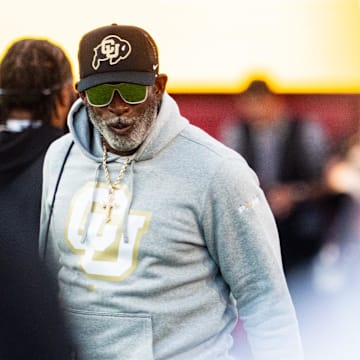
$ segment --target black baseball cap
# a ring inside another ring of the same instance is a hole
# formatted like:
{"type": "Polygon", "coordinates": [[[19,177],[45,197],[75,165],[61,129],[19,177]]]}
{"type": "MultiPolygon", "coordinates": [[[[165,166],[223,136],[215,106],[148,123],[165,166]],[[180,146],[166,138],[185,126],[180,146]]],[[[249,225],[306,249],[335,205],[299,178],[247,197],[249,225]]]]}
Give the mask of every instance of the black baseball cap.
{"type": "Polygon", "coordinates": [[[158,54],[157,47],[152,37],[144,29],[134,26],[112,24],[112,25],[101,27],[93,30],[85,34],[80,41],[78,55],[80,79],[76,86],[78,91],[82,91],[95,86],[106,83],[118,83],[123,82],[134,83],[144,85],[153,85],[159,69],[158,54]]]}

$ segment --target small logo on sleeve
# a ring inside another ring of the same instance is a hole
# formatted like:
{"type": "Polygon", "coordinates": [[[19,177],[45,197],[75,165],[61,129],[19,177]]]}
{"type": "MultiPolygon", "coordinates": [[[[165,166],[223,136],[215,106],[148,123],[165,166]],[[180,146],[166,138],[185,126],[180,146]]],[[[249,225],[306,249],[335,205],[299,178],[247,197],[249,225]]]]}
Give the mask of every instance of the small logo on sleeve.
{"type": "Polygon", "coordinates": [[[240,214],[249,210],[255,207],[259,202],[259,198],[256,196],[254,197],[243,204],[238,208],[238,210],[240,214]]]}

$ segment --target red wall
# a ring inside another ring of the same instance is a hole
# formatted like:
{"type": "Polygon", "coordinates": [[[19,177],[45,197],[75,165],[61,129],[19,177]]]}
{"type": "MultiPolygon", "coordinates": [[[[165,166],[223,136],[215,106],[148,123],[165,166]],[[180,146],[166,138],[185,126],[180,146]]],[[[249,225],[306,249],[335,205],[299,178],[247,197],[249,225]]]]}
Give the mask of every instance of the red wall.
{"type": "MultiPolygon", "coordinates": [[[[353,132],[359,126],[360,102],[360,95],[342,94],[337,94],[331,95],[325,94],[292,94],[290,95],[285,95],[290,108],[296,115],[303,116],[313,116],[321,122],[328,131],[330,137],[336,139],[349,132],[353,132]]],[[[234,95],[228,94],[171,94],[178,103],[182,114],[194,124],[202,128],[214,137],[218,138],[220,126],[223,120],[234,115],[234,95]]]]}

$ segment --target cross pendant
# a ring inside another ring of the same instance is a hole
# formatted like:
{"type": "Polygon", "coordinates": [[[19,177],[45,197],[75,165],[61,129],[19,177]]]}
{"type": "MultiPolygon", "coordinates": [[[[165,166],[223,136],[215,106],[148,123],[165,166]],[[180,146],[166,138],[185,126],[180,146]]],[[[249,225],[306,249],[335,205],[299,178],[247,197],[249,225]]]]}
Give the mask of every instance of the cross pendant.
{"type": "Polygon", "coordinates": [[[111,221],[111,217],[113,208],[117,207],[116,206],[114,195],[114,189],[110,187],[109,192],[108,200],[103,206],[103,208],[106,212],[106,217],[105,222],[107,223],[111,221]]]}

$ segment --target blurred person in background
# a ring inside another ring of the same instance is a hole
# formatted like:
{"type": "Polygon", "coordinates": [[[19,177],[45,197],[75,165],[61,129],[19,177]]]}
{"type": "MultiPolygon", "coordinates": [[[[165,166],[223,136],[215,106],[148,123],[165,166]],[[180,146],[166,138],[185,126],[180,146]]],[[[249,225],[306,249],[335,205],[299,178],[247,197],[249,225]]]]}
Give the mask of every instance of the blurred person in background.
{"type": "Polygon", "coordinates": [[[326,192],[322,176],[323,167],[327,158],[328,140],[325,131],[318,122],[297,118],[290,112],[283,96],[273,92],[265,81],[255,79],[248,87],[236,100],[239,112],[239,116],[226,122],[221,131],[221,141],[242,154],[257,174],[276,219],[279,232],[284,268],[287,274],[297,267],[305,264],[316,254],[322,243],[327,220],[326,202],[322,195],[326,192]]]}
{"type": "Polygon", "coordinates": [[[18,239],[20,251],[28,251],[31,256],[37,254],[42,182],[42,168],[44,155],[50,143],[64,134],[67,113],[75,97],[72,69],[69,59],[61,48],[47,40],[28,38],[13,42],[3,55],[0,67],[0,214],[1,221],[0,234],[4,233],[3,226],[15,232],[13,238],[18,239]]]}
{"type": "Polygon", "coordinates": [[[339,213],[338,222],[335,222],[334,227],[333,236],[329,237],[333,242],[336,236],[341,243],[347,242],[352,243],[360,240],[360,217],[359,213],[360,209],[360,133],[359,131],[349,136],[346,142],[334,155],[330,157],[326,167],[325,175],[326,183],[330,190],[339,195],[344,195],[344,202],[339,213]],[[341,228],[336,228],[338,224],[341,228]]]}
{"type": "MultiPolygon", "coordinates": [[[[328,235],[317,257],[314,262],[314,275],[315,287],[319,290],[340,292],[345,288],[349,289],[354,288],[360,273],[360,265],[359,261],[360,251],[360,133],[358,132],[348,138],[346,142],[334,155],[330,157],[326,167],[325,174],[326,183],[329,189],[336,194],[342,196],[337,215],[329,228],[328,235]]],[[[357,287],[358,296],[360,288],[357,287]]]]}
{"type": "Polygon", "coordinates": [[[58,309],[56,292],[47,280],[46,270],[39,262],[38,249],[42,180],[42,170],[44,155],[50,143],[64,134],[66,116],[70,106],[75,99],[72,69],[69,59],[60,47],[44,39],[27,38],[15,41],[10,45],[2,56],[0,67],[0,249],[0,277],[3,288],[0,304],[0,359],[65,359],[67,339],[62,324],[62,317],[58,309]]]}
{"type": "Polygon", "coordinates": [[[360,135],[357,131],[333,150],[324,170],[324,178],[329,190],[338,197],[338,204],[333,222],[329,224],[326,238],[318,253],[313,259],[306,272],[300,272],[291,279],[291,292],[293,296],[300,322],[305,347],[306,359],[313,360],[323,359],[342,360],[355,360],[359,359],[360,350],[358,325],[360,321],[360,287],[359,282],[360,268],[360,135]]]}

